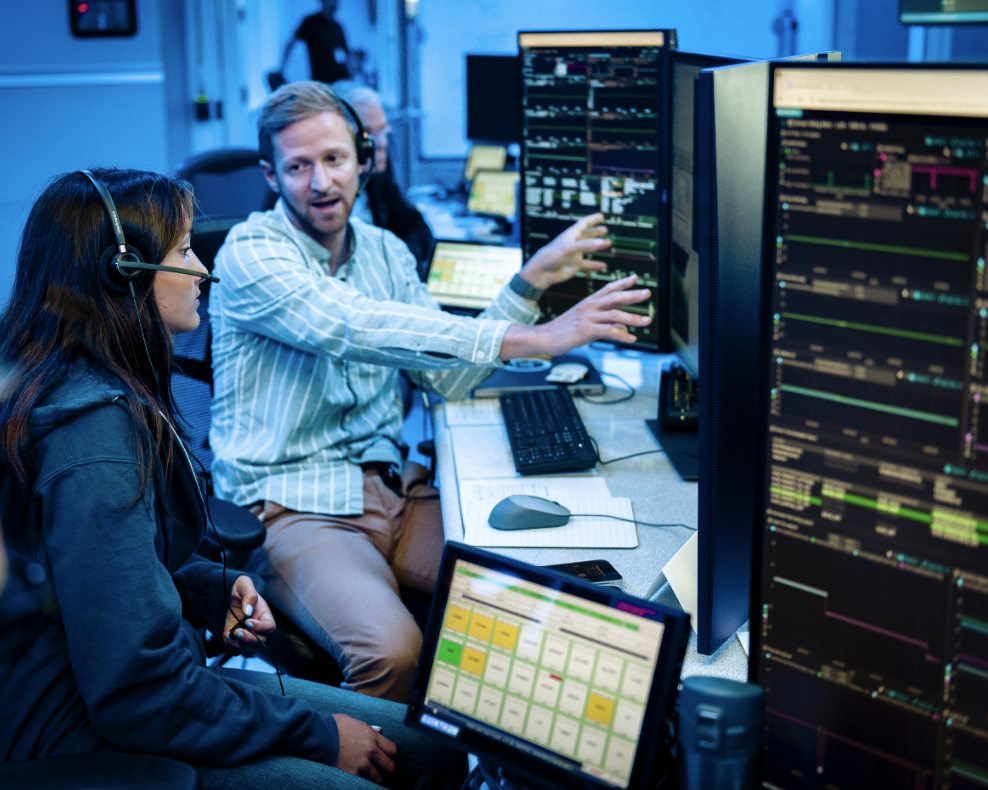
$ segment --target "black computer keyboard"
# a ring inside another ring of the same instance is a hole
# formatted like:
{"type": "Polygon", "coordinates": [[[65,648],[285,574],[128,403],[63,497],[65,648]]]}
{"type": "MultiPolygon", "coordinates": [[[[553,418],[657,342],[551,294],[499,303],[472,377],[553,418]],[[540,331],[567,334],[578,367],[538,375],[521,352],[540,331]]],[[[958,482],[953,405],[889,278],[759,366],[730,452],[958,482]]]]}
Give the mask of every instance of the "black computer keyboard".
{"type": "Polygon", "coordinates": [[[511,447],[516,470],[523,475],[550,474],[560,472],[585,470],[594,467],[598,458],[570,394],[564,386],[549,390],[532,390],[499,395],[504,421],[511,447]]]}

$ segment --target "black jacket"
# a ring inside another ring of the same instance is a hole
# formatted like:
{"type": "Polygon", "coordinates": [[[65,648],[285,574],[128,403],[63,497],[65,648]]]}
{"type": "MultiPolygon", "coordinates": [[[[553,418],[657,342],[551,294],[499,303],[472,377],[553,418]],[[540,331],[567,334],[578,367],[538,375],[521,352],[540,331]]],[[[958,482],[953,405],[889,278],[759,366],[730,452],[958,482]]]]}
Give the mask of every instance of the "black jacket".
{"type": "Polygon", "coordinates": [[[428,261],[434,240],[430,229],[421,213],[407,202],[393,179],[390,164],[385,172],[373,175],[368,181],[365,188],[367,199],[375,225],[390,231],[400,238],[409,248],[416,260],[420,278],[424,281],[427,273],[428,261]]]}
{"type": "MultiPolygon", "coordinates": [[[[204,667],[205,655],[195,628],[204,625],[220,633],[226,613],[220,566],[193,553],[205,534],[191,471],[178,451],[170,480],[152,487],[133,505],[141,480],[133,425],[119,384],[80,363],[46,401],[32,411],[30,423],[33,492],[26,524],[12,528],[11,519],[25,517],[14,510],[9,474],[0,469],[0,507],[12,555],[12,579],[0,602],[0,763],[56,755],[118,749],[173,757],[198,765],[227,766],[268,754],[294,755],[332,765],[339,749],[335,721],[296,699],[270,695],[251,686],[217,676],[204,667]]],[[[230,586],[239,574],[227,572],[230,586]]]]}

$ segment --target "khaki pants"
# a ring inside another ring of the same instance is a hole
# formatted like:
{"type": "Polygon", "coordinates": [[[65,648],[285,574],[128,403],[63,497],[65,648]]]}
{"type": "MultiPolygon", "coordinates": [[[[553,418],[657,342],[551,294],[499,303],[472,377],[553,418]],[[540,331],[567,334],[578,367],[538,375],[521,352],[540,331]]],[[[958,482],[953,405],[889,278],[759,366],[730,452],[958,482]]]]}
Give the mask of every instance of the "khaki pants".
{"type": "MultiPolygon", "coordinates": [[[[421,631],[399,598],[399,584],[431,593],[437,578],[444,540],[439,500],[411,501],[401,498],[385,486],[376,471],[364,471],[364,514],[358,517],[332,516],[295,512],[268,500],[253,508],[268,530],[264,548],[271,567],[266,574],[272,600],[304,631],[338,660],[345,676],[344,688],[381,698],[406,702],[411,689],[422,641],[421,631]]],[[[402,473],[403,490],[414,498],[436,495],[436,488],[415,484],[427,480],[427,472],[421,465],[409,463],[402,473]]]]}

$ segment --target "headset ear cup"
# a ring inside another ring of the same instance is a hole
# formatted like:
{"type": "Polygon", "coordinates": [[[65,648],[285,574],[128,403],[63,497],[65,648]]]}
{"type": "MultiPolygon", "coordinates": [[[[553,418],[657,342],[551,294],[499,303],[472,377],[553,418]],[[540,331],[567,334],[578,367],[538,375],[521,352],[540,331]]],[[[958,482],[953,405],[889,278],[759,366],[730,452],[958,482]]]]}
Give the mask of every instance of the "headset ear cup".
{"type": "MultiPolygon", "coordinates": [[[[145,270],[126,270],[126,260],[119,260],[125,257],[116,247],[110,247],[105,250],[101,256],[98,265],[98,273],[102,283],[111,293],[122,294],[128,293],[130,284],[134,285],[135,289],[139,287],[145,276],[145,270]]],[[[126,245],[128,257],[139,262],[145,262],[141,252],[130,245],[126,245]]]]}
{"type": "Polygon", "coordinates": [[[363,170],[360,174],[358,192],[362,191],[374,173],[376,145],[373,139],[365,131],[358,136],[357,143],[357,158],[358,166],[363,170]],[[369,162],[370,166],[366,167],[369,162]]]}

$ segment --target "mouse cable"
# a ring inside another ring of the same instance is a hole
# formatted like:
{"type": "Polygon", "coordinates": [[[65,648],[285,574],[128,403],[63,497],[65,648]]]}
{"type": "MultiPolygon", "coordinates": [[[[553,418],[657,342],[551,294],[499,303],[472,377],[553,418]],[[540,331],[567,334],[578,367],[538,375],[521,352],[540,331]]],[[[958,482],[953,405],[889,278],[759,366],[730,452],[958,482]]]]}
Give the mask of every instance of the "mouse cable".
{"type": "Polygon", "coordinates": [[[608,514],[586,514],[570,513],[569,519],[582,517],[587,518],[607,518],[632,523],[643,526],[662,528],[680,527],[692,531],[697,531],[698,528],[679,523],[653,523],[640,521],[636,519],[631,519],[608,514]]]}
{"type": "MultiPolygon", "coordinates": [[[[578,393],[581,398],[592,404],[607,406],[627,402],[636,396],[636,390],[630,384],[617,374],[605,371],[600,371],[599,376],[609,376],[616,379],[624,385],[627,394],[617,398],[609,400],[599,400],[593,399],[581,392],[578,393]]],[[[607,385],[605,385],[605,390],[607,389],[607,385]]]]}
{"type": "Polygon", "coordinates": [[[596,441],[593,437],[589,437],[598,456],[598,463],[605,465],[624,460],[641,456],[653,454],[663,453],[665,452],[662,448],[640,452],[606,460],[603,460],[600,456],[600,452],[599,447],[596,441]]]}

